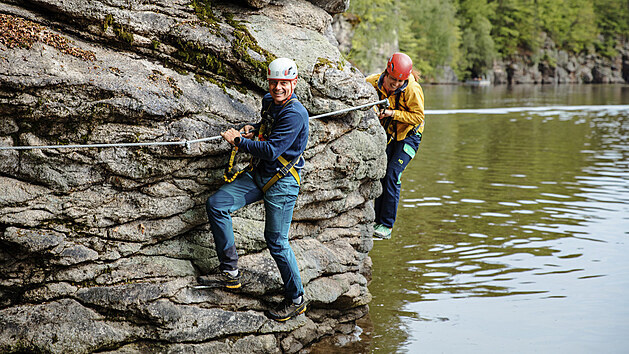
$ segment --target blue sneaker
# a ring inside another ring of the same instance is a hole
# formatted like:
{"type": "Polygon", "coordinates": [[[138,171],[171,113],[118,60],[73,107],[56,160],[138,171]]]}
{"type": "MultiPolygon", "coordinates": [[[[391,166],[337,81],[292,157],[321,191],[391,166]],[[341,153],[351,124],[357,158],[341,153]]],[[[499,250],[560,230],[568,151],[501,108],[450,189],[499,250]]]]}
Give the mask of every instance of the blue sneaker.
{"type": "Polygon", "coordinates": [[[374,237],[382,239],[390,239],[391,235],[392,229],[385,226],[381,224],[377,224],[374,228],[374,237]]]}

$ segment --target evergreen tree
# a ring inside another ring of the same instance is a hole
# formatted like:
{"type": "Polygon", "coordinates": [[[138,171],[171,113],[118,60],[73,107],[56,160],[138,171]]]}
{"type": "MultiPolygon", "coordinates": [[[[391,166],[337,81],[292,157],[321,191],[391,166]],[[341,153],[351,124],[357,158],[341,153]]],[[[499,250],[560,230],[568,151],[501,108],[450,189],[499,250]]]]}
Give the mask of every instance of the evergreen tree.
{"type": "Polygon", "coordinates": [[[491,30],[492,26],[488,18],[493,18],[494,7],[485,0],[460,0],[458,15],[461,21],[462,35],[461,49],[463,56],[458,69],[465,73],[464,78],[477,77],[485,75],[491,67],[496,56],[494,41],[491,35],[491,30]]]}
{"type": "Polygon", "coordinates": [[[451,0],[426,0],[410,1],[402,1],[403,19],[405,26],[401,29],[400,38],[400,50],[408,54],[414,61],[414,68],[420,70],[423,76],[432,77],[440,74],[440,67],[447,66],[455,68],[460,56],[459,48],[461,35],[456,17],[456,4],[451,0]]]}
{"type": "Polygon", "coordinates": [[[593,1],[591,0],[541,0],[537,2],[539,7],[538,12],[542,25],[542,30],[549,34],[558,47],[566,49],[578,53],[588,48],[595,42],[598,32],[595,19],[593,1]]]}
{"type": "Polygon", "coordinates": [[[614,57],[617,53],[615,47],[617,43],[617,39],[625,40],[629,39],[629,1],[607,0],[597,0],[594,4],[594,11],[596,15],[596,23],[602,34],[602,40],[595,43],[597,51],[603,55],[609,57],[614,57]]]}
{"type": "Polygon", "coordinates": [[[538,50],[540,43],[539,29],[535,15],[535,0],[493,0],[488,3],[494,3],[495,9],[494,15],[491,19],[492,27],[491,35],[496,45],[496,50],[502,58],[507,58],[521,52],[534,52],[538,50]]]}
{"type": "Polygon", "coordinates": [[[352,62],[366,75],[379,71],[385,67],[387,58],[394,52],[398,50],[398,35],[401,23],[399,16],[399,5],[397,1],[393,0],[352,0],[348,11],[358,16],[360,20],[359,24],[355,27],[355,31],[352,43],[352,48],[347,58],[352,62]]]}
{"type": "Polygon", "coordinates": [[[593,3],[597,20],[597,24],[604,36],[620,36],[625,38],[629,37],[629,1],[615,0],[598,0],[593,3]]]}

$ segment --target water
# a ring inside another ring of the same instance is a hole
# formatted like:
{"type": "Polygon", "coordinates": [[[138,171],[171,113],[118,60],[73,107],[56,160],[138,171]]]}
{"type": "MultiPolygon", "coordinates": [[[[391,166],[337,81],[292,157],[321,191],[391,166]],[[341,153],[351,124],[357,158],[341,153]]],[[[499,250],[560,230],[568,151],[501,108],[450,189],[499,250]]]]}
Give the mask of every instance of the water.
{"type": "Polygon", "coordinates": [[[502,87],[426,86],[427,123],[419,154],[404,173],[400,206],[392,240],[376,242],[370,254],[373,260],[373,279],[369,288],[374,297],[370,305],[370,316],[360,321],[361,341],[345,351],[384,353],[629,353],[629,147],[627,133],[629,126],[629,86],[582,86],[530,86],[502,87]]]}

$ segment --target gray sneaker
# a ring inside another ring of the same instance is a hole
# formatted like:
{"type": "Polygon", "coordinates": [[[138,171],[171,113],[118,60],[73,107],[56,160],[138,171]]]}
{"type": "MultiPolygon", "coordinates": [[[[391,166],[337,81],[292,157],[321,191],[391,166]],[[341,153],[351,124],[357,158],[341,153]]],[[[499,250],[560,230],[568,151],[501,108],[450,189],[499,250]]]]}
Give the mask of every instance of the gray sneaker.
{"type": "Polygon", "coordinates": [[[197,278],[198,283],[205,287],[218,288],[223,287],[229,289],[239,289],[242,285],[240,280],[241,278],[241,272],[239,271],[237,276],[231,276],[228,272],[221,271],[221,272],[213,274],[201,276],[197,278]]]}
{"type": "Polygon", "coordinates": [[[268,316],[273,319],[280,322],[286,321],[305,312],[309,303],[310,302],[302,298],[302,302],[299,304],[295,304],[291,299],[286,299],[277,306],[272,310],[268,311],[268,316]]]}

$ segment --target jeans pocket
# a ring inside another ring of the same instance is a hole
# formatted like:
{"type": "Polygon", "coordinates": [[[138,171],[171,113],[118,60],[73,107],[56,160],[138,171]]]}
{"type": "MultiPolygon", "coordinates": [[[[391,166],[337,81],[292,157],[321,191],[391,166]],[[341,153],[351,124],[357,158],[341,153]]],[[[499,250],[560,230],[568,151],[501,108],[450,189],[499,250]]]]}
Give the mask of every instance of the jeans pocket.
{"type": "Polygon", "coordinates": [[[296,197],[299,192],[300,187],[295,179],[291,174],[287,174],[287,175],[279,179],[267,190],[266,195],[279,195],[294,196],[296,197]]]}

